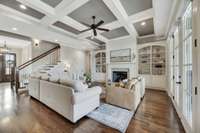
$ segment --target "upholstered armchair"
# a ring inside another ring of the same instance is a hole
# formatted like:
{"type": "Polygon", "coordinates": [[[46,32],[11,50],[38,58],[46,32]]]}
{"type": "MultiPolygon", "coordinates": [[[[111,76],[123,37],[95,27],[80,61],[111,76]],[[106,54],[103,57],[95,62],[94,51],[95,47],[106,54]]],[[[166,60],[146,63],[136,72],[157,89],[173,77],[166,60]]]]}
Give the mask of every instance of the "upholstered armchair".
{"type": "Polygon", "coordinates": [[[141,89],[140,85],[141,85],[139,81],[136,79],[134,79],[128,82],[131,82],[128,87],[124,88],[114,86],[116,85],[110,85],[112,86],[108,87],[107,88],[106,102],[123,108],[130,110],[134,112],[135,112],[140,102],[141,97],[141,93],[140,89],[141,89]]]}

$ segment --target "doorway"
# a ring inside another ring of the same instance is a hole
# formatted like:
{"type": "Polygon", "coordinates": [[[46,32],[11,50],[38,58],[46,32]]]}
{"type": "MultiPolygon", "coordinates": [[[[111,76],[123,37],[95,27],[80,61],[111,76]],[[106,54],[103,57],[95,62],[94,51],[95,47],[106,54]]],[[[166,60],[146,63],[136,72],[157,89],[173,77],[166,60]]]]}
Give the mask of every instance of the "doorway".
{"type": "Polygon", "coordinates": [[[12,77],[12,71],[16,66],[16,54],[14,53],[0,53],[0,82],[10,82],[12,77]]]}

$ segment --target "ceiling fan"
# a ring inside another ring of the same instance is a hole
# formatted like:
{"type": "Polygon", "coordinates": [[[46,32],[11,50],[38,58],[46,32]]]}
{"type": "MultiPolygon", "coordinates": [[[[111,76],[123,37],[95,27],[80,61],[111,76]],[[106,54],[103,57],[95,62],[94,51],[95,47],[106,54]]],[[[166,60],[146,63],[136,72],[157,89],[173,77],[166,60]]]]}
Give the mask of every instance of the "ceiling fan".
{"type": "Polygon", "coordinates": [[[108,29],[98,27],[100,26],[105,22],[102,20],[96,24],[95,25],[95,21],[96,17],[94,16],[92,16],[93,22],[94,23],[90,25],[88,24],[82,23],[85,25],[90,28],[87,29],[80,32],[82,33],[90,30],[94,30],[93,31],[94,36],[97,36],[97,30],[106,31],[107,32],[110,30],[108,29]]]}

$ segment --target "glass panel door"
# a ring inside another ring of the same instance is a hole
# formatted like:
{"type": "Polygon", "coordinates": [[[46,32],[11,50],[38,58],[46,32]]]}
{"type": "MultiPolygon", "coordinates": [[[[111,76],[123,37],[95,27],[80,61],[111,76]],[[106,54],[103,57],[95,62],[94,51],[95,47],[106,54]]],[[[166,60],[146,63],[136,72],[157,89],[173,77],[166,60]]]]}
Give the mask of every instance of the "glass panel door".
{"type": "Polygon", "coordinates": [[[169,48],[169,57],[168,55],[169,61],[169,66],[170,70],[169,68],[170,82],[170,91],[171,95],[174,95],[174,75],[173,77],[174,73],[174,58],[173,60],[174,54],[174,38],[172,37],[170,37],[169,48]]]}
{"type": "Polygon", "coordinates": [[[187,8],[185,12],[182,20],[183,24],[183,113],[185,117],[190,125],[191,127],[192,125],[192,4],[190,3],[187,8]]]}
{"type": "Polygon", "coordinates": [[[4,53],[2,54],[3,56],[3,60],[2,64],[3,64],[1,76],[3,77],[3,82],[7,82],[11,81],[11,78],[12,74],[11,76],[12,72],[12,68],[13,70],[16,65],[16,55],[12,53],[4,53]]]}
{"type": "Polygon", "coordinates": [[[177,27],[174,33],[174,98],[177,105],[179,106],[179,101],[180,103],[179,99],[181,98],[179,96],[181,84],[180,80],[181,82],[180,69],[180,63],[179,56],[180,52],[179,54],[180,50],[178,49],[180,49],[179,40],[179,31],[178,27],[177,27]]]}

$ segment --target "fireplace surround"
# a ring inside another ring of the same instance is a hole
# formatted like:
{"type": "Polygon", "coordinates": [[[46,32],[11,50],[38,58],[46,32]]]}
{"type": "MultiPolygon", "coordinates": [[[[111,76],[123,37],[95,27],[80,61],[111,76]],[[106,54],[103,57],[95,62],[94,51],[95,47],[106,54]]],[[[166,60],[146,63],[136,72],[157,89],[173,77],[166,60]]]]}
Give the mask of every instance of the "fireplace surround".
{"type": "Polygon", "coordinates": [[[112,68],[112,82],[118,82],[122,80],[130,78],[129,77],[129,69],[127,68],[112,68]]]}

